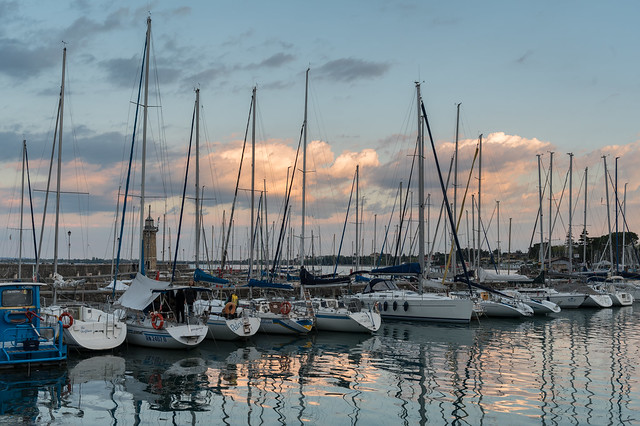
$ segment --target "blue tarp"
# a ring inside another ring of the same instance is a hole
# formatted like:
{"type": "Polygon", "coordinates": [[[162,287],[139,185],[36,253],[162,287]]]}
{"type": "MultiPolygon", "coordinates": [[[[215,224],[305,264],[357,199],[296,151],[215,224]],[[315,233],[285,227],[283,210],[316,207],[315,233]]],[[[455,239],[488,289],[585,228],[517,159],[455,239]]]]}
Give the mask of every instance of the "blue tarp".
{"type": "Polygon", "coordinates": [[[407,263],[399,265],[384,267],[375,269],[370,272],[373,274],[420,274],[420,267],[419,263],[407,263]]]}
{"type": "Polygon", "coordinates": [[[193,280],[196,282],[202,281],[217,284],[228,284],[229,280],[216,277],[203,271],[203,270],[197,268],[194,272],[193,280]]]}

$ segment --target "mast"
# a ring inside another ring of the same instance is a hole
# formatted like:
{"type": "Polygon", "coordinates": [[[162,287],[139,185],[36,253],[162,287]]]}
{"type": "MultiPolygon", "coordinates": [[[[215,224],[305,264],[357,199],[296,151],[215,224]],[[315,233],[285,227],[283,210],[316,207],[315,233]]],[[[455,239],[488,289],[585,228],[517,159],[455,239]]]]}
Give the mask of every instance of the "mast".
{"type": "Polygon", "coordinates": [[[477,263],[477,271],[480,267],[482,241],[481,236],[482,223],[481,218],[481,198],[482,164],[482,134],[480,134],[479,139],[479,151],[478,174],[478,195],[477,199],[478,219],[478,223],[477,236],[478,240],[477,263]]]}
{"type": "Polygon", "coordinates": [[[248,277],[252,278],[253,271],[254,249],[255,203],[255,137],[256,115],[255,111],[256,101],[256,88],[255,85],[253,89],[252,106],[253,111],[252,122],[252,145],[251,168],[251,214],[250,233],[249,237],[250,241],[250,247],[249,266],[248,277]]]}
{"type": "Polygon", "coordinates": [[[583,237],[583,263],[586,271],[587,261],[587,228],[586,230],[587,224],[587,188],[588,166],[584,172],[585,189],[584,196],[584,214],[583,237]]]}
{"type": "Polygon", "coordinates": [[[501,264],[501,260],[500,237],[500,201],[498,200],[496,201],[497,207],[497,255],[498,267],[500,268],[501,264]]]}
{"type": "Polygon", "coordinates": [[[569,270],[570,278],[573,271],[573,252],[572,229],[572,180],[573,172],[572,174],[573,160],[573,153],[568,153],[570,161],[569,166],[569,217],[568,236],[568,240],[569,266],[569,270]]]}
{"type": "Polygon", "coordinates": [[[21,281],[22,259],[23,235],[23,222],[24,200],[25,169],[26,163],[26,140],[23,140],[22,161],[22,173],[21,196],[20,210],[19,243],[19,253],[18,276],[18,280],[21,281]]]}
{"type": "Polygon", "coordinates": [[[539,259],[541,272],[544,272],[545,268],[544,257],[544,244],[543,221],[543,208],[542,210],[543,202],[543,193],[541,175],[541,155],[537,154],[538,169],[539,191],[539,212],[540,234],[539,259]]]}
{"type": "Polygon", "coordinates": [[[114,274],[115,260],[116,259],[115,254],[116,242],[119,238],[117,234],[117,228],[119,212],[119,204],[120,198],[121,186],[119,186],[117,198],[117,202],[115,219],[114,224],[114,237],[112,250],[112,254],[111,277],[111,281],[114,282],[114,286],[115,288],[115,278],[114,274]]]}
{"type": "Polygon", "coordinates": [[[419,263],[420,267],[419,286],[419,292],[423,293],[423,282],[425,274],[425,245],[424,222],[424,140],[422,130],[421,98],[420,89],[420,83],[416,82],[418,118],[418,170],[419,192],[418,196],[419,210],[419,223],[420,225],[418,230],[419,242],[419,263]]]}
{"type": "Polygon", "coordinates": [[[305,226],[306,204],[306,178],[307,144],[307,117],[308,95],[308,80],[310,68],[309,67],[306,71],[305,86],[304,120],[303,129],[303,155],[302,178],[302,192],[301,223],[301,232],[300,255],[300,265],[304,267],[305,247],[305,226]]]}
{"type": "MultiPolygon", "coordinates": [[[[453,213],[454,217],[457,217],[457,203],[458,171],[458,158],[459,136],[459,125],[460,107],[461,103],[458,103],[456,107],[457,111],[456,116],[455,145],[455,152],[454,175],[454,188],[453,209],[453,213]]],[[[455,278],[456,274],[457,264],[456,252],[457,251],[453,250],[452,257],[452,273],[455,278]]],[[[457,229],[454,231],[457,232],[457,229]]]]}
{"type": "Polygon", "coordinates": [[[550,152],[550,157],[549,180],[549,228],[548,235],[549,251],[548,258],[549,266],[549,270],[551,269],[552,249],[552,209],[553,199],[552,178],[553,160],[553,156],[554,152],[550,152]]]}
{"type": "Polygon", "coordinates": [[[614,193],[615,215],[615,264],[616,272],[619,272],[619,244],[618,246],[619,239],[618,235],[619,230],[618,223],[618,161],[619,157],[615,157],[615,180],[614,193]]]}
{"type": "MultiPolygon", "coordinates": [[[[611,238],[611,224],[610,211],[608,186],[609,186],[607,181],[608,177],[606,158],[606,156],[602,156],[604,164],[605,192],[606,196],[607,214],[608,227],[609,237],[609,242],[608,240],[609,245],[610,261],[612,264],[613,260],[613,250],[611,238]]],[[[613,265],[611,264],[610,272],[614,271],[613,270],[613,265]]]]}
{"type": "Polygon", "coordinates": [[[144,93],[143,116],[143,137],[142,144],[141,167],[141,179],[140,202],[140,216],[139,220],[140,224],[139,235],[140,248],[139,271],[141,274],[145,275],[144,252],[144,229],[145,191],[146,157],[147,130],[148,118],[148,101],[149,71],[149,67],[151,24],[151,19],[149,16],[147,19],[146,46],[145,61],[145,86],[144,93]]]}
{"type": "MultiPolygon", "coordinates": [[[[58,239],[59,231],[59,219],[61,184],[61,174],[62,152],[63,119],[64,103],[65,70],[66,68],[66,46],[63,50],[62,79],[60,94],[59,126],[58,147],[57,170],[56,199],[56,214],[55,221],[54,244],[54,275],[57,274],[58,260],[58,251],[59,243],[58,239]]],[[[54,304],[56,303],[55,290],[54,291],[54,304]]]]}
{"type": "Polygon", "coordinates": [[[622,245],[622,268],[624,272],[625,270],[625,259],[626,247],[625,243],[626,243],[625,239],[626,235],[626,203],[627,187],[627,183],[625,183],[624,186],[623,202],[622,209],[623,222],[622,245]]]}
{"type": "Polygon", "coordinates": [[[200,208],[200,181],[199,177],[200,173],[199,156],[199,108],[199,94],[200,90],[196,88],[196,98],[195,103],[196,115],[195,156],[195,227],[196,231],[195,236],[195,267],[199,269],[200,253],[201,220],[200,208]]]}
{"type": "Polygon", "coordinates": [[[359,201],[359,164],[356,167],[356,203],[355,207],[356,219],[356,228],[355,255],[356,259],[355,270],[358,271],[359,269],[359,265],[360,261],[359,256],[359,201]]]}

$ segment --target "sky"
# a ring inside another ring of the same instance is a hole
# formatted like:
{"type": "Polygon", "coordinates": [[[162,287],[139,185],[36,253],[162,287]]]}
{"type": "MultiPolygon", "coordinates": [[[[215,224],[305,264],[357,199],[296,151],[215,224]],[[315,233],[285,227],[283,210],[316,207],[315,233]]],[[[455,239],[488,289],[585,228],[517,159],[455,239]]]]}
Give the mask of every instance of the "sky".
{"type": "MultiPolygon", "coordinates": [[[[305,242],[307,255],[336,253],[345,227],[342,255],[355,252],[355,200],[345,221],[355,170],[359,166],[360,250],[365,256],[379,249],[398,232],[397,188],[410,203],[402,231],[405,252],[417,253],[415,238],[418,203],[416,171],[407,192],[417,130],[415,83],[419,82],[441,168],[446,178],[455,147],[456,105],[460,103],[458,170],[458,211],[463,210],[459,234],[463,245],[471,245],[472,197],[478,198],[478,162],[469,175],[478,136],[483,135],[481,213],[486,234],[483,247],[524,250],[538,240],[538,154],[545,195],[543,230],[548,240],[549,217],[553,217],[552,243],[559,246],[567,236],[571,209],[573,235],[578,236],[584,227],[585,167],[587,171],[587,230],[592,237],[608,233],[603,155],[612,179],[608,188],[614,230],[614,184],[618,181],[620,207],[625,194],[629,213],[638,207],[640,92],[637,16],[640,12],[638,2],[554,1],[524,2],[491,1],[213,2],[131,1],[0,1],[0,147],[0,216],[5,227],[0,234],[0,257],[18,257],[19,246],[22,140],[27,142],[37,240],[40,234],[61,82],[63,47],[67,47],[62,149],[59,258],[113,258],[113,230],[120,227],[122,199],[132,139],[135,156],[120,256],[137,257],[135,217],[139,213],[141,122],[132,138],[147,18],[152,20],[148,140],[145,216],[149,207],[158,227],[158,258],[176,255],[187,260],[194,258],[194,159],[192,155],[179,243],[177,234],[196,88],[200,89],[200,179],[207,250],[219,259],[223,218],[229,217],[248,120],[252,89],[257,87],[255,190],[265,189],[270,241],[281,225],[287,175],[292,171],[304,117],[305,71],[309,69],[306,188],[307,198],[305,242]],[[573,153],[571,205],[569,209],[569,153],[573,153]],[[552,183],[554,205],[549,216],[549,179],[552,183]],[[471,183],[462,208],[466,182],[471,183]]],[[[233,230],[233,258],[247,257],[251,183],[249,130],[233,230]]],[[[424,187],[429,196],[428,244],[443,252],[448,237],[435,232],[442,196],[428,138],[424,187]]],[[[292,245],[300,243],[302,167],[299,160],[291,197],[292,245]]],[[[54,199],[48,201],[41,256],[53,257],[54,199]]],[[[27,204],[24,216],[24,252],[30,257],[34,246],[27,204]]],[[[632,232],[639,222],[631,212],[626,219],[632,232]]]]}

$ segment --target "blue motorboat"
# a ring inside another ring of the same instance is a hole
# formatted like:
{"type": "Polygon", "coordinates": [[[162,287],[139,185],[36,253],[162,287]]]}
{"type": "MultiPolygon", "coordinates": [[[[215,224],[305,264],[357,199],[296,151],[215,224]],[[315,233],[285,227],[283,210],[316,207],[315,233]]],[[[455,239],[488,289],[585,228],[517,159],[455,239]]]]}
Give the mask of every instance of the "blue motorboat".
{"type": "Polygon", "coordinates": [[[40,283],[27,283],[14,282],[10,283],[0,283],[0,368],[49,364],[60,364],[66,361],[67,355],[67,347],[63,340],[63,326],[62,321],[47,327],[42,319],[40,313],[40,287],[44,285],[40,283]]]}

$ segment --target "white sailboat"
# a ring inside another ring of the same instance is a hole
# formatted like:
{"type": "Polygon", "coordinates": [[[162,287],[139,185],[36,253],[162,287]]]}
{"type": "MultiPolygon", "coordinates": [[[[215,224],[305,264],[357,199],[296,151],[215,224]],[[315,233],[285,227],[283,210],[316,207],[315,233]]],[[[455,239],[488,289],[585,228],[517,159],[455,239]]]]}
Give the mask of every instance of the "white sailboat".
{"type": "Polygon", "coordinates": [[[208,331],[207,327],[188,315],[185,323],[179,323],[173,312],[161,295],[175,290],[186,289],[199,290],[192,287],[177,287],[167,282],[156,281],[138,273],[127,290],[122,295],[116,303],[124,309],[120,312],[126,317],[127,327],[127,343],[154,348],[173,349],[188,349],[199,345],[205,338],[208,331]]]}
{"type": "MultiPolygon", "coordinates": [[[[401,319],[425,321],[469,323],[473,312],[473,301],[469,298],[454,298],[444,294],[422,292],[425,272],[425,254],[424,209],[420,207],[418,232],[419,236],[419,269],[417,273],[421,291],[401,290],[392,280],[378,279],[372,279],[363,291],[355,295],[368,307],[372,307],[377,304],[380,308],[380,312],[383,319],[401,319]]],[[[418,114],[418,139],[419,205],[424,207],[424,139],[422,133],[422,124],[423,116],[421,110],[422,99],[420,93],[420,84],[416,83],[418,114]]]]}
{"type": "MultiPolygon", "coordinates": [[[[53,305],[42,308],[41,313],[45,322],[51,325],[56,325],[60,319],[63,323],[63,332],[65,341],[68,345],[79,349],[96,351],[113,349],[123,343],[127,329],[126,324],[113,314],[81,302],[73,302],[62,304],[57,304],[56,290],[64,281],[57,272],[60,199],[61,190],[60,186],[61,180],[63,119],[64,111],[64,93],[66,61],[66,47],[63,52],[62,80],[59,105],[58,130],[58,156],[56,198],[56,215],[54,237],[54,279],[53,290],[54,294],[53,305]]],[[[40,247],[42,242],[41,236],[40,247]]]]}
{"type": "MultiPolygon", "coordinates": [[[[258,332],[260,320],[251,309],[238,307],[237,296],[234,301],[225,302],[221,300],[205,300],[201,299],[194,302],[194,310],[197,315],[202,317],[208,328],[208,336],[214,340],[233,340],[250,337],[258,332]]],[[[199,116],[200,90],[196,89],[195,113],[196,133],[196,159],[195,188],[196,192],[195,203],[196,230],[195,247],[195,261],[196,271],[198,271],[200,259],[200,244],[201,220],[199,196],[200,187],[199,178],[199,116]]]]}
{"type": "MultiPolygon", "coordinates": [[[[171,310],[164,297],[167,293],[180,290],[180,287],[173,286],[170,282],[163,282],[150,279],[144,275],[145,267],[143,236],[145,225],[144,215],[140,214],[140,248],[139,271],[129,287],[115,303],[122,308],[120,312],[127,322],[127,342],[137,345],[155,348],[178,349],[188,349],[199,345],[206,337],[208,330],[207,326],[198,322],[196,318],[186,314],[186,324],[177,322],[176,313],[171,310]]],[[[151,19],[147,18],[146,46],[144,71],[145,85],[143,109],[144,113],[141,166],[140,212],[144,212],[145,194],[145,178],[147,121],[151,19]]],[[[128,187],[128,183],[125,192],[123,211],[126,211],[126,203],[128,187]]],[[[116,266],[116,278],[119,262],[120,246],[119,245],[116,266]]],[[[190,287],[191,291],[207,289],[197,289],[190,287]]],[[[123,230],[124,218],[124,213],[121,228],[123,230]]],[[[146,221],[152,220],[150,216],[146,221]]]]}

